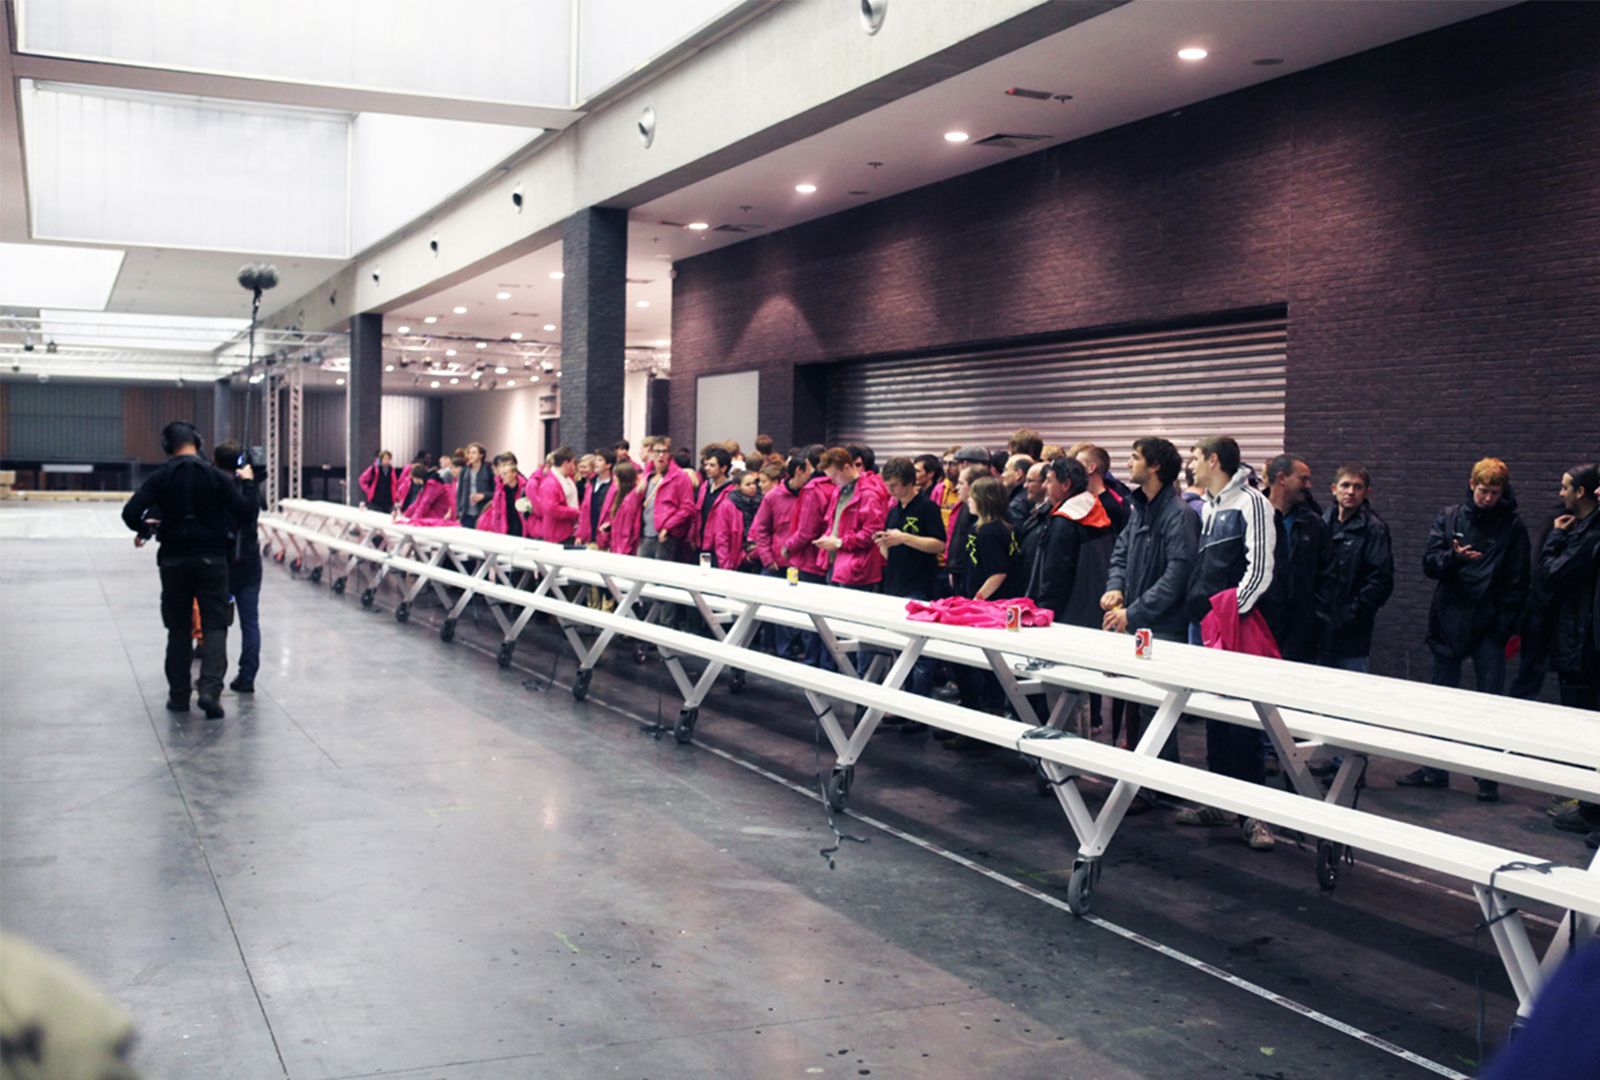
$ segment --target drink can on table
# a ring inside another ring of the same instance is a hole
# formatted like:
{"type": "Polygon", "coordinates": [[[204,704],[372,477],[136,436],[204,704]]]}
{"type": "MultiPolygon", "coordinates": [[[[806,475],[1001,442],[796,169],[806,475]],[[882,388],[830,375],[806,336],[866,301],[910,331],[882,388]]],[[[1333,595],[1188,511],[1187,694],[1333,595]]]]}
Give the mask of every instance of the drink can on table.
{"type": "Polygon", "coordinates": [[[702,551],[699,555],[699,564],[702,569],[708,569],[712,567],[712,559],[711,552],[707,551],[702,551]]]}
{"type": "Polygon", "coordinates": [[[1149,628],[1135,630],[1135,654],[1137,658],[1148,659],[1153,658],[1153,635],[1149,628]]]}
{"type": "Polygon", "coordinates": [[[797,568],[792,566],[786,569],[786,579],[788,584],[792,586],[798,584],[799,580],[799,572],[797,568]]]}
{"type": "Polygon", "coordinates": [[[1022,610],[1020,606],[1015,605],[1007,606],[1006,613],[1006,619],[1005,626],[1006,630],[1015,632],[1020,631],[1022,624],[1022,610]]]}

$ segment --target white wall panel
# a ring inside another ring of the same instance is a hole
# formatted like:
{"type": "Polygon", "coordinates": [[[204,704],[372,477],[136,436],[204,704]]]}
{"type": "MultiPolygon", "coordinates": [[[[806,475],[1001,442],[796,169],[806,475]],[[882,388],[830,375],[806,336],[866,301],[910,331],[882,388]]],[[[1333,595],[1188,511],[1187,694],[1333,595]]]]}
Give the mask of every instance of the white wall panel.
{"type": "Polygon", "coordinates": [[[722,375],[698,377],[696,387],[696,438],[693,453],[709,443],[737,439],[742,447],[752,447],[758,434],[759,398],[759,371],[753,370],[722,375]]]}
{"type": "MultiPolygon", "coordinates": [[[[384,394],[381,400],[380,430],[383,448],[391,451],[398,467],[411,461],[419,450],[426,450],[436,457],[442,451],[440,447],[433,445],[430,436],[430,412],[438,409],[437,402],[420,396],[384,394]]],[[[371,452],[369,448],[357,448],[364,455],[371,452]]]]}
{"type": "Polygon", "coordinates": [[[505,450],[515,453],[524,472],[530,472],[545,453],[538,399],[547,390],[542,384],[531,387],[506,390],[463,393],[442,398],[442,445],[447,450],[473,442],[480,442],[488,448],[490,457],[505,450]]]}
{"type": "Polygon", "coordinates": [[[670,48],[719,15],[737,5],[727,0],[658,0],[579,0],[580,18],[578,48],[578,101],[583,101],[670,48]]]}

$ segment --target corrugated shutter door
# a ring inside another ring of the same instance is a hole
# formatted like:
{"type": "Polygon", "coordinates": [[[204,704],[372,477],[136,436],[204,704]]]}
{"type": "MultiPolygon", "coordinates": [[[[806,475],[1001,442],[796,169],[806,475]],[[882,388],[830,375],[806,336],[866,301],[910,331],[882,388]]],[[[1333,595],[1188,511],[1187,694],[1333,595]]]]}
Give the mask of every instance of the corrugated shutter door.
{"type": "Polygon", "coordinates": [[[1017,427],[1039,429],[1049,444],[1090,440],[1108,449],[1118,472],[1134,439],[1152,435],[1169,438],[1184,451],[1204,435],[1225,434],[1238,440],[1245,460],[1258,466],[1283,450],[1286,379],[1286,319],[1275,318],[1193,328],[1045,344],[1005,346],[900,359],[852,361],[838,364],[829,383],[829,443],[835,445],[858,442],[872,446],[878,459],[925,452],[942,453],[948,446],[973,443],[1003,449],[1017,427]]]}

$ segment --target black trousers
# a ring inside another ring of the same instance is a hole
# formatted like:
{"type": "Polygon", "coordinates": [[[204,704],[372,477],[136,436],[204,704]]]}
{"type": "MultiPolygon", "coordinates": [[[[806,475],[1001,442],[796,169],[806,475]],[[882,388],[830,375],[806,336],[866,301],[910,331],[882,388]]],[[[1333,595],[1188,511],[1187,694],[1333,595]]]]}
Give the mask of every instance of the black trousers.
{"type": "Polygon", "coordinates": [[[191,691],[192,640],[192,612],[198,603],[204,639],[201,650],[201,674],[197,684],[201,699],[220,698],[227,661],[226,630],[231,622],[227,562],[222,554],[171,557],[160,560],[159,568],[162,587],[161,606],[162,619],[167,632],[165,672],[171,698],[187,702],[191,691]]]}

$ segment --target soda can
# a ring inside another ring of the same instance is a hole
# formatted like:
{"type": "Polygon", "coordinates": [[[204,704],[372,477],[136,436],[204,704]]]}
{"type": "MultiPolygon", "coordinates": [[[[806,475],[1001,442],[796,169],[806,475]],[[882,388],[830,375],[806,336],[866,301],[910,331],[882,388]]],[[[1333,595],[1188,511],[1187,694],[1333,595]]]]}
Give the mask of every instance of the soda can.
{"type": "Polygon", "coordinates": [[[792,586],[799,584],[799,570],[792,566],[786,569],[786,575],[787,583],[792,586]]]}
{"type": "Polygon", "coordinates": [[[1017,632],[1020,631],[1022,624],[1022,610],[1020,606],[1015,605],[1007,606],[1005,627],[1007,631],[1017,632]]]}
{"type": "Polygon", "coordinates": [[[699,555],[699,564],[702,569],[710,569],[712,566],[712,556],[710,551],[702,551],[699,555]]]}
{"type": "Polygon", "coordinates": [[[1137,658],[1146,659],[1153,659],[1153,637],[1151,629],[1138,629],[1135,633],[1135,654],[1137,658]]]}

